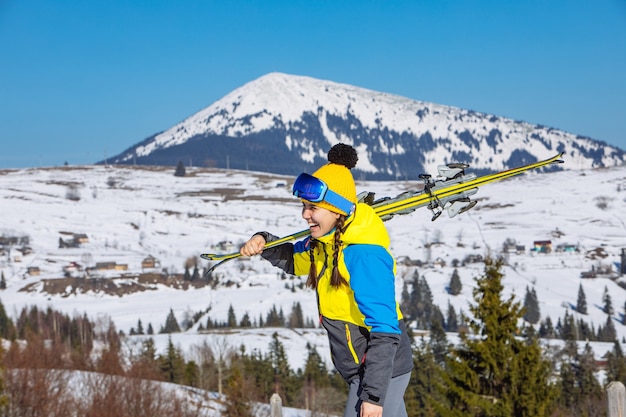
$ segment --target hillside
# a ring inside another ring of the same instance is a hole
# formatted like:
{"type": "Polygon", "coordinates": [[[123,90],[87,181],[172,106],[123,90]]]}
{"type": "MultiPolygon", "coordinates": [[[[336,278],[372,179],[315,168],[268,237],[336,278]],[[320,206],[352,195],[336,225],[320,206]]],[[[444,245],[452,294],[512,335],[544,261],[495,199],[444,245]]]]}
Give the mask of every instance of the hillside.
{"type": "Polygon", "coordinates": [[[542,159],[547,154],[566,153],[572,168],[608,167],[623,164],[626,160],[626,152],[602,142],[553,128],[460,108],[427,102],[330,81],[282,73],[269,73],[242,86],[173,126],[133,145],[123,152],[108,159],[103,163],[175,166],[179,161],[198,167],[214,167],[294,175],[309,171],[326,161],[325,150],[337,142],[349,143],[359,150],[360,160],[355,175],[365,180],[417,179],[420,173],[435,171],[438,164],[452,162],[470,163],[477,172],[491,172],[522,165],[542,159]]]}
{"type": "MultiPolygon", "coordinates": [[[[235,260],[216,270],[217,283],[187,283],[182,280],[186,263],[204,252],[232,251],[255,231],[266,230],[281,236],[303,229],[299,201],[289,195],[292,177],[230,170],[188,168],[186,177],[174,177],[174,169],[121,166],[84,166],[42,169],[7,170],[0,172],[0,233],[4,243],[0,260],[0,269],[8,287],[0,292],[0,298],[8,313],[15,317],[24,305],[50,306],[71,315],[86,312],[93,320],[109,315],[118,328],[127,333],[141,320],[145,328],[150,323],[158,332],[171,308],[181,324],[198,313],[200,318],[190,330],[173,336],[182,348],[221,338],[234,347],[244,344],[251,349],[266,350],[275,328],[205,333],[196,329],[210,317],[213,321],[226,321],[231,304],[239,321],[247,312],[253,321],[265,316],[274,305],[288,315],[294,303],[301,303],[305,318],[316,321],[315,296],[310,290],[301,289],[302,278],[285,277],[259,258],[235,260]],[[154,269],[141,264],[150,255],[159,261],[154,269]],[[61,247],[61,241],[68,243],[82,238],[77,247],[61,247]]],[[[421,267],[398,264],[397,294],[416,271],[427,280],[436,303],[445,314],[449,302],[456,310],[467,312],[474,278],[482,273],[482,263],[468,263],[457,268],[464,288],[459,296],[450,296],[446,290],[452,274],[454,260],[461,262],[470,255],[500,254],[505,241],[512,238],[524,250],[506,255],[509,265],[504,269],[506,294],[514,293],[523,302],[526,286],[536,288],[542,319],[549,315],[554,323],[568,311],[598,328],[607,321],[602,309],[602,296],[606,286],[613,300],[615,325],[620,340],[626,337],[626,326],[620,325],[626,302],[626,291],[619,286],[618,265],[622,248],[626,247],[626,166],[605,169],[570,170],[545,174],[533,173],[482,187],[475,196],[479,202],[473,210],[451,219],[444,214],[435,223],[426,209],[386,222],[392,239],[392,251],[399,261],[421,261],[421,267]],[[579,285],[584,288],[590,314],[580,315],[574,311],[579,285]],[[552,253],[531,252],[534,242],[551,240],[552,253]],[[600,271],[595,279],[581,279],[581,272],[600,271]],[[557,246],[577,247],[579,252],[557,251],[557,246]]],[[[303,365],[305,343],[310,341],[328,361],[325,336],[320,329],[278,330],[295,369],[303,365]]],[[[358,191],[373,191],[380,197],[420,188],[419,181],[358,182],[358,191]]],[[[165,346],[167,335],[158,335],[157,346],[165,346]]],[[[199,261],[200,269],[209,264],[199,261]]]]}

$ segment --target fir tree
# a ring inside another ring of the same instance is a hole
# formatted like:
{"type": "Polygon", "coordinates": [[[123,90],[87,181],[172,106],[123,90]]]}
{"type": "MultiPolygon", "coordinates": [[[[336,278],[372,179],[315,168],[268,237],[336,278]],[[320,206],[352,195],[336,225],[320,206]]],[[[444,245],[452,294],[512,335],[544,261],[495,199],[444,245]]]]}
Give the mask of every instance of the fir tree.
{"type": "Polygon", "coordinates": [[[455,296],[460,294],[462,290],[462,284],[459,275],[458,270],[455,268],[452,274],[449,285],[449,292],[451,295],[455,295],[455,296]]]}
{"type": "Polygon", "coordinates": [[[167,382],[180,383],[183,381],[185,362],[181,351],[175,347],[170,336],[168,339],[168,345],[166,353],[159,357],[160,368],[163,376],[167,382]]]}
{"type": "Polygon", "coordinates": [[[531,291],[527,286],[526,288],[526,293],[524,301],[524,313],[523,318],[527,323],[535,324],[539,322],[540,318],[539,304],[536,293],[534,287],[531,291]]]}
{"type": "Polygon", "coordinates": [[[229,306],[227,320],[227,327],[228,327],[232,328],[237,327],[237,321],[234,310],[234,309],[231,303],[229,306]]]}
{"type": "Polygon", "coordinates": [[[581,283],[579,286],[576,309],[577,312],[584,315],[588,314],[587,307],[586,296],[581,283]]]}
{"type": "Polygon", "coordinates": [[[194,265],[193,272],[191,278],[192,281],[198,281],[200,278],[200,273],[197,265],[198,264],[194,265]]]}
{"type": "Polygon", "coordinates": [[[186,170],[182,161],[179,161],[176,168],[174,175],[175,176],[180,177],[184,177],[186,174],[186,170]]]}
{"type": "Polygon", "coordinates": [[[329,386],[328,371],[324,362],[314,346],[307,343],[306,347],[307,351],[307,357],[304,369],[303,376],[305,403],[305,409],[315,411],[319,409],[324,400],[319,394],[319,390],[329,386]]]}
{"type": "Polygon", "coordinates": [[[272,336],[272,340],[270,344],[269,351],[270,358],[274,372],[276,386],[275,391],[285,399],[285,403],[292,406],[295,402],[297,395],[301,387],[301,381],[294,377],[294,374],[289,365],[286,352],[284,346],[278,338],[278,334],[275,332],[272,336]]]}
{"type": "Polygon", "coordinates": [[[170,309],[170,311],[166,319],[165,325],[162,330],[161,333],[177,333],[181,331],[180,327],[174,314],[172,309],[170,309]]]}
{"type": "Polygon", "coordinates": [[[304,321],[302,309],[301,305],[298,301],[292,305],[292,309],[289,317],[288,326],[290,328],[304,328],[304,321]]]}
{"type": "Polygon", "coordinates": [[[607,353],[607,357],[606,380],[611,382],[614,381],[618,381],[626,385],[626,360],[620,343],[615,339],[613,350],[607,353]]]}
{"type": "Polygon", "coordinates": [[[469,306],[473,317],[467,319],[473,337],[461,332],[459,346],[455,348],[446,363],[449,372],[445,375],[448,390],[447,397],[450,402],[450,409],[445,415],[460,416],[548,416],[551,410],[555,391],[550,382],[551,372],[549,363],[542,357],[538,339],[532,338],[521,340],[515,336],[521,333],[517,323],[522,316],[522,308],[513,296],[505,300],[501,299],[503,289],[501,268],[504,261],[487,259],[485,261],[485,275],[477,279],[473,294],[476,303],[469,306]]]}
{"type": "Polygon", "coordinates": [[[446,410],[449,410],[449,404],[443,393],[445,392],[443,377],[444,370],[435,362],[434,356],[431,345],[421,338],[420,345],[413,349],[413,357],[414,367],[411,374],[411,379],[405,395],[405,403],[409,417],[434,417],[445,416],[446,410]]]}
{"type": "Polygon", "coordinates": [[[551,318],[548,316],[546,319],[541,322],[539,329],[539,336],[542,338],[550,339],[555,338],[556,334],[555,335],[555,330],[553,326],[551,318]]]}
{"type": "Polygon", "coordinates": [[[243,316],[239,325],[241,327],[252,327],[252,324],[250,320],[249,314],[246,311],[243,316]]]}
{"type": "Polygon", "coordinates": [[[144,333],[143,325],[141,319],[138,319],[137,328],[137,334],[139,335],[143,335],[144,333]]]}
{"type": "Polygon", "coordinates": [[[155,334],[154,333],[154,331],[151,323],[149,323],[148,326],[146,333],[149,335],[155,334]]]}
{"type": "Polygon", "coordinates": [[[226,397],[223,411],[221,415],[228,417],[252,417],[252,407],[247,398],[248,391],[245,383],[245,379],[239,366],[235,365],[231,367],[231,373],[226,382],[224,393],[226,397]]]}
{"type": "Polygon", "coordinates": [[[458,320],[456,312],[454,308],[451,304],[449,300],[448,302],[448,306],[446,323],[445,330],[449,332],[457,332],[458,330],[458,320]]]}
{"type": "Polygon", "coordinates": [[[4,271],[2,271],[0,279],[0,290],[3,290],[7,288],[6,280],[5,278],[4,271]]]}
{"type": "Polygon", "coordinates": [[[16,338],[16,331],[15,326],[13,322],[6,313],[5,308],[2,302],[0,300],[0,339],[13,340],[16,338]]]}
{"type": "Polygon", "coordinates": [[[612,300],[607,288],[605,285],[604,289],[603,298],[603,312],[609,315],[612,315],[614,312],[612,304],[612,300]]]}

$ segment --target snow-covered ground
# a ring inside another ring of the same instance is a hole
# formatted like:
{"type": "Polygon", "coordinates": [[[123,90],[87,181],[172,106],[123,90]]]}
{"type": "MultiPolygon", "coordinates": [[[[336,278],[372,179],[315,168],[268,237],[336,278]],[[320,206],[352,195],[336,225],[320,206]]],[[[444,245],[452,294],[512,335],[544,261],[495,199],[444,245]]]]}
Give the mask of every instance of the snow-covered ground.
{"type": "MultiPolygon", "coordinates": [[[[0,258],[0,268],[8,287],[0,293],[6,311],[14,318],[25,305],[49,306],[72,315],[86,313],[95,320],[108,315],[126,334],[141,320],[145,329],[150,323],[158,332],[171,308],[180,322],[198,312],[209,311],[187,332],[171,335],[175,343],[192,355],[192,346],[204,343],[266,351],[275,330],[285,346],[294,369],[304,366],[306,342],[318,347],[318,352],[330,363],[325,335],[322,330],[257,329],[203,332],[196,329],[209,318],[225,322],[231,305],[239,321],[247,312],[252,320],[263,319],[274,305],[288,316],[294,303],[300,302],[306,319],[317,321],[315,297],[312,291],[298,289],[302,278],[284,279],[279,271],[257,258],[230,261],[215,271],[222,285],[181,290],[155,283],[148,290],[120,296],[93,290],[84,293],[68,287],[54,295],[45,291],[43,281],[64,278],[63,268],[75,262],[84,267],[94,267],[96,263],[109,262],[127,266],[127,270],[93,272],[90,279],[126,274],[128,287],[142,270],[141,262],[151,254],[161,263],[154,272],[184,273],[186,260],[207,252],[232,252],[255,231],[264,230],[283,236],[307,227],[300,215],[300,202],[289,194],[292,178],[262,173],[188,168],[186,177],[175,177],[173,168],[83,166],[0,171],[0,237],[28,237],[32,253],[17,252],[22,245],[5,246],[0,258]],[[76,248],[59,248],[59,239],[70,240],[73,234],[85,234],[88,240],[76,248]]],[[[481,262],[457,268],[464,286],[461,295],[451,296],[446,289],[453,271],[453,259],[461,261],[468,255],[499,254],[507,238],[525,247],[522,254],[507,254],[509,265],[504,269],[506,294],[514,293],[522,302],[527,287],[536,289],[542,318],[550,316],[554,324],[566,311],[598,327],[606,323],[601,301],[606,286],[613,301],[615,325],[620,341],[626,336],[626,326],[620,325],[626,302],[626,291],[617,285],[621,249],[626,248],[626,167],[592,170],[570,170],[548,174],[534,172],[501,182],[483,186],[475,196],[479,205],[454,219],[443,214],[435,223],[426,209],[420,209],[408,216],[398,216],[386,223],[392,240],[392,251],[397,258],[428,261],[433,265],[417,268],[432,290],[434,300],[445,314],[448,304],[467,313],[475,278],[484,272],[481,262]],[[580,251],[542,254],[531,251],[534,241],[550,240],[554,250],[560,244],[577,245],[580,251]],[[581,283],[586,295],[589,313],[580,317],[573,309],[581,283]],[[593,279],[581,279],[581,273],[592,269],[610,272],[593,279]]],[[[375,191],[378,198],[420,188],[419,182],[358,182],[358,191],[375,191]]],[[[403,280],[412,278],[415,268],[398,265],[397,292],[399,297],[403,280]]],[[[169,335],[154,335],[158,348],[164,351],[169,335]]],[[[610,344],[594,344],[598,357],[611,348],[610,344]]],[[[128,338],[129,349],[140,340],[141,336],[128,338]]],[[[209,262],[200,260],[201,268],[209,262]]]]}

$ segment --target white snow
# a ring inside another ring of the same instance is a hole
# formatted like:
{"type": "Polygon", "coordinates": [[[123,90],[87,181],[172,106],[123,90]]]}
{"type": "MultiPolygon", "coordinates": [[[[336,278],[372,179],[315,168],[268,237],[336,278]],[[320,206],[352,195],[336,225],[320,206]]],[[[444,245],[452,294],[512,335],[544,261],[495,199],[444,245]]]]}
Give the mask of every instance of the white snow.
{"type": "MultiPolygon", "coordinates": [[[[0,256],[0,270],[7,280],[7,289],[0,292],[0,300],[14,319],[25,305],[50,306],[71,315],[85,313],[94,320],[107,316],[126,334],[140,319],[145,329],[150,322],[157,332],[172,308],[179,322],[195,313],[209,309],[199,322],[206,323],[207,317],[224,322],[231,304],[239,321],[246,312],[252,320],[264,317],[274,304],[288,317],[294,302],[300,302],[306,317],[317,322],[315,295],[309,290],[291,291],[291,286],[303,283],[303,278],[281,280],[281,273],[259,258],[233,260],[216,270],[222,283],[231,280],[232,285],[184,290],[155,285],[149,290],[124,296],[108,295],[98,291],[52,294],[44,293],[42,281],[63,278],[63,267],[75,262],[87,267],[106,261],[127,265],[129,270],[101,273],[104,278],[128,273],[127,282],[141,271],[141,260],[152,254],[167,271],[182,273],[186,259],[207,252],[224,252],[218,245],[222,242],[233,242],[225,251],[233,251],[256,231],[265,230],[283,236],[306,228],[300,216],[300,202],[289,194],[293,178],[262,173],[188,168],[186,177],[175,177],[173,168],[84,166],[0,171],[0,236],[29,236],[32,254],[20,254],[16,245],[0,256]],[[89,241],[74,249],[58,247],[60,237],[67,240],[72,232],[86,234],[89,241]],[[41,275],[28,275],[28,267],[38,267],[41,275]],[[68,200],[68,189],[79,195],[78,201],[68,200]]],[[[584,170],[572,169],[550,174],[531,173],[479,188],[477,207],[452,219],[443,214],[436,222],[430,222],[431,214],[425,209],[387,221],[394,256],[434,261],[441,257],[447,265],[418,268],[430,286],[435,302],[445,314],[448,303],[467,314],[475,277],[482,275],[483,265],[478,263],[458,268],[463,285],[462,295],[452,296],[445,291],[453,271],[452,260],[463,260],[467,254],[498,254],[507,237],[526,247],[523,254],[508,254],[509,266],[504,268],[505,296],[514,293],[522,303],[526,287],[536,288],[542,317],[550,316],[554,324],[567,312],[594,325],[595,329],[605,324],[607,316],[602,312],[602,296],[606,286],[612,298],[615,324],[620,342],[626,335],[626,326],[620,324],[626,302],[626,291],[618,286],[617,266],[622,248],[626,248],[626,166],[607,169],[584,170]],[[551,240],[553,247],[565,243],[580,245],[580,253],[536,254],[530,251],[535,240],[551,240]],[[574,309],[580,284],[585,291],[589,315],[579,315],[574,309]],[[613,274],[591,279],[580,279],[581,271],[608,268],[613,274]],[[588,255],[597,252],[607,257],[592,259],[588,255]]],[[[196,327],[170,337],[190,356],[194,345],[224,341],[233,349],[245,344],[247,350],[267,351],[273,332],[278,332],[294,369],[304,366],[306,342],[314,345],[331,368],[326,338],[322,330],[259,329],[199,332],[196,327]]],[[[358,182],[358,191],[375,191],[378,198],[420,188],[420,182],[358,182]]],[[[411,279],[415,268],[398,265],[397,292],[399,297],[404,279],[411,279]]],[[[593,343],[598,358],[613,347],[608,343],[593,343]]],[[[161,353],[165,348],[169,335],[153,335],[161,353]]],[[[129,348],[142,339],[136,335],[128,339],[129,348]]],[[[566,158],[564,168],[579,168],[566,158]]]]}

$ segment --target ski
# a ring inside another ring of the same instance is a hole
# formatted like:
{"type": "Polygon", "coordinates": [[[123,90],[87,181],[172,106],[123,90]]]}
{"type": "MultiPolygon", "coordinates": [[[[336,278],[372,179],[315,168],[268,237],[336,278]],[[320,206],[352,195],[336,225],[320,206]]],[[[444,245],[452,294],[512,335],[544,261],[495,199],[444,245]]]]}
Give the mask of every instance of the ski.
{"type": "MultiPolygon", "coordinates": [[[[427,207],[432,213],[432,221],[434,221],[446,210],[450,218],[463,213],[475,206],[477,202],[470,197],[477,192],[479,186],[513,177],[527,171],[540,168],[545,166],[565,162],[561,158],[564,153],[559,153],[551,158],[511,169],[478,177],[472,173],[465,173],[465,169],[470,165],[459,163],[454,163],[438,166],[439,175],[435,178],[427,174],[423,174],[419,176],[425,187],[421,190],[403,192],[395,197],[387,197],[376,200],[374,193],[365,192],[358,195],[360,201],[371,205],[384,222],[396,215],[403,215],[411,213],[420,207],[427,207]]],[[[219,262],[208,269],[207,274],[226,261],[240,257],[239,251],[225,254],[212,254],[206,253],[200,255],[202,259],[219,262]]],[[[264,248],[271,248],[309,235],[309,230],[307,229],[267,243],[264,248]]]]}

